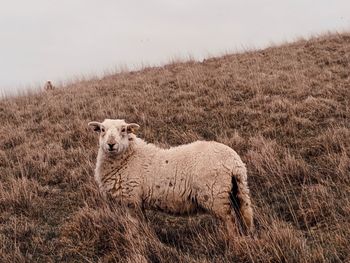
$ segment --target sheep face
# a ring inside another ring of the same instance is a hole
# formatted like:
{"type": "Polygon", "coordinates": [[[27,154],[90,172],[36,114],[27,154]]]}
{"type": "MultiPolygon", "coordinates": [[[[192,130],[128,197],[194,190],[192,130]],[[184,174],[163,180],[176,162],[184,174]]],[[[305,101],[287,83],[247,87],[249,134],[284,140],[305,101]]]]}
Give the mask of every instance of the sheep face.
{"type": "Polygon", "coordinates": [[[124,120],[114,119],[105,119],[102,123],[98,122],[89,122],[89,126],[93,128],[94,131],[99,133],[99,144],[101,149],[106,153],[110,155],[116,155],[124,153],[128,149],[129,145],[129,141],[135,137],[134,133],[141,127],[137,124],[133,123],[127,124],[124,120]]]}

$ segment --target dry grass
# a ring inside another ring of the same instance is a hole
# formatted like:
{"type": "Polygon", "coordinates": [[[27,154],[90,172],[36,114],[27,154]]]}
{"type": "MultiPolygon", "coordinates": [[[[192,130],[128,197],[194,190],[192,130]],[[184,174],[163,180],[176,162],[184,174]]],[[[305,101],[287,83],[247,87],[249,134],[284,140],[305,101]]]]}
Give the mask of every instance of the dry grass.
{"type": "Polygon", "coordinates": [[[74,262],[210,262],[341,262],[350,260],[350,109],[350,34],[328,36],[269,49],[207,60],[202,63],[176,63],[160,68],[148,68],[139,72],[123,73],[106,77],[100,80],[84,81],[43,93],[0,100],[0,262],[55,262],[59,261],[74,262]],[[216,140],[232,146],[247,164],[252,195],[255,209],[257,230],[256,237],[239,237],[231,249],[225,242],[224,229],[218,221],[208,215],[178,217],[147,211],[148,221],[139,218],[139,224],[120,207],[111,201],[104,202],[99,195],[92,177],[97,149],[97,137],[86,127],[89,120],[102,120],[107,117],[124,119],[141,124],[141,137],[151,142],[174,145],[190,142],[197,139],[216,140]]]}

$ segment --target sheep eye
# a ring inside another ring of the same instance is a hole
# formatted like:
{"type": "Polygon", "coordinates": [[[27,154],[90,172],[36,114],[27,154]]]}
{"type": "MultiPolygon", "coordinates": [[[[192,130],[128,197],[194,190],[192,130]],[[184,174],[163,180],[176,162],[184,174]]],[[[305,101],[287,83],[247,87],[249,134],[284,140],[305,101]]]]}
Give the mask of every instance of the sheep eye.
{"type": "Polygon", "coordinates": [[[122,127],[121,132],[125,132],[126,130],[127,129],[123,128],[122,127]]]}
{"type": "Polygon", "coordinates": [[[100,131],[105,132],[105,129],[103,128],[100,129],[102,130],[100,131]]]}

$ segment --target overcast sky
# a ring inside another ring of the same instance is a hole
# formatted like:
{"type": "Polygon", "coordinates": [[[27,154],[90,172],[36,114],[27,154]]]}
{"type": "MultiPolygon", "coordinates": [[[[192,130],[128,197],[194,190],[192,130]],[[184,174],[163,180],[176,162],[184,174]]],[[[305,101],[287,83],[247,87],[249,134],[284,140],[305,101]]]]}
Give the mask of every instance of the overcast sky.
{"type": "Polygon", "coordinates": [[[178,57],[185,58],[190,56],[200,60],[205,57],[219,55],[225,52],[235,52],[250,48],[265,47],[272,43],[278,43],[329,31],[350,31],[350,0],[288,0],[175,0],[171,1],[163,0],[123,0],[30,0],[0,0],[0,91],[6,93],[31,86],[42,85],[46,80],[65,81],[75,77],[97,75],[125,66],[132,70],[144,65],[159,65],[178,57]]]}

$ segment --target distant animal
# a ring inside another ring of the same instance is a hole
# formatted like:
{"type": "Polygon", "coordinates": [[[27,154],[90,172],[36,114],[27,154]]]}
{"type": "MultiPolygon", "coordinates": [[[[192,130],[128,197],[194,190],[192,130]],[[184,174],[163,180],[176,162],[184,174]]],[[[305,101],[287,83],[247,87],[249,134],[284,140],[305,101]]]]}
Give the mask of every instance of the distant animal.
{"type": "Polygon", "coordinates": [[[47,81],[44,87],[45,92],[46,91],[50,91],[55,89],[55,88],[51,82],[52,81],[47,81]]]}
{"type": "Polygon", "coordinates": [[[247,173],[245,165],[235,151],[226,145],[212,141],[199,141],[167,149],[160,148],[137,137],[136,133],[140,126],[135,123],[128,123],[120,119],[105,119],[102,123],[94,121],[87,123],[95,132],[99,133],[99,147],[94,177],[102,193],[110,195],[129,207],[138,207],[142,209],[156,209],[175,214],[189,214],[201,210],[208,211],[225,222],[229,234],[237,234],[239,230],[253,231],[253,214],[247,181],[247,173]]]}

